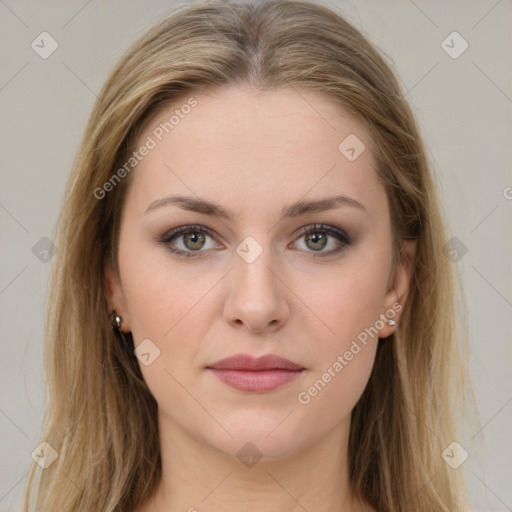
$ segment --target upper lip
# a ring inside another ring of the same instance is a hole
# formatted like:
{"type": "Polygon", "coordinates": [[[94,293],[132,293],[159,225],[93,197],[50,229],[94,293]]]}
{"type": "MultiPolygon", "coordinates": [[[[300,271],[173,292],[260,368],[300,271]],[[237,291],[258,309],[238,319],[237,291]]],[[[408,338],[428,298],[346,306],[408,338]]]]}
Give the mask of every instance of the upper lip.
{"type": "Polygon", "coordinates": [[[206,367],[212,369],[222,369],[254,371],[263,370],[281,369],[286,370],[303,370],[304,367],[289,360],[273,354],[269,354],[256,358],[253,357],[247,354],[237,354],[216,362],[206,367]]]}

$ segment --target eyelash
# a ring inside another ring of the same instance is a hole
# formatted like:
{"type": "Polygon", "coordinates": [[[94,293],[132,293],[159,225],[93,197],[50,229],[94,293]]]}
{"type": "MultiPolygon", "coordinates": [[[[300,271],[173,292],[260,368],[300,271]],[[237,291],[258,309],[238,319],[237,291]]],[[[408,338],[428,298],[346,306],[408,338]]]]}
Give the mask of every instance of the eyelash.
{"type": "MultiPolygon", "coordinates": [[[[312,253],[312,257],[317,258],[325,257],[340,253],[346,249],[352,242],[350,236],[343,231],[328,225],[320,224],[315,224],[301,228],[297,240],[307,235],[320,233],[327,234],[337,239],[342,247],[326,252],[321,252],[307,251],[312,253]]],[[[200,225],[185,225],[172,230],[157,238],[157,242],[166,247],[169,252],[182,256],[189,257],[202,257],[201,252],[206,252],[201,250],[193,251],[185,251],[169,246],[170,242],[177,238],[186,234],[198,232],[214,238],[212,231],[205,227],[200,225]]]]}

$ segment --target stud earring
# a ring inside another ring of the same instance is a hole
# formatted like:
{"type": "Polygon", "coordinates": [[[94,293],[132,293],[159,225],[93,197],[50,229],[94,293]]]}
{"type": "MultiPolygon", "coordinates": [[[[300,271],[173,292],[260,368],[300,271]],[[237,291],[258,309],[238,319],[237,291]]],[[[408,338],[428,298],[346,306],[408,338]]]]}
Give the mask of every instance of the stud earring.
{"type": "Polygon", "coordinates": [[[115,310],[114,308],[110,315],[112,321],[112,325],[114,329],[120,331],[121,329],[122,318],[115,312],[115,310]]]}
{"type": "Polygon", "coordinates": [[[392,319],[388,319],[390,320],[387,320],[388,325],[392,326],[396,325],[396,321],[392,319]]]}

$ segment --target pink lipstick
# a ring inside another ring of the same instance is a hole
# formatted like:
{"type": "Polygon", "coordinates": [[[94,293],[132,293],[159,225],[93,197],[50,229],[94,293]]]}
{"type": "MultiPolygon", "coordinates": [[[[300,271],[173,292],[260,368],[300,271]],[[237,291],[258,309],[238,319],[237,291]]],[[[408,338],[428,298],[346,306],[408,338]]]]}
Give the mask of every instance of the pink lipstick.
{"type": "Polygon", "coordinates": [[[266,392],[274,390],[290,382],[299,376],[305,368],[302,366],[291,361],[273,354],[268,354],[258,358],[245,354],[236,354],[236,355],[223,359],[207,367],[213,374],[226,384],[241,391],[256,392],[266,392]]]}

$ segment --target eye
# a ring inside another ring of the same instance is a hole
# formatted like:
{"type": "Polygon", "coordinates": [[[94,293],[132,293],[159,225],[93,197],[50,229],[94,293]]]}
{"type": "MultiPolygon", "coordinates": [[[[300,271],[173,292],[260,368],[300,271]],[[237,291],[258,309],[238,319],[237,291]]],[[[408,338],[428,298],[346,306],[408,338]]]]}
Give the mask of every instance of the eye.
{"type": "MultiPolygon", "coordinates": [[[[188,225],[176,228],[166,233],[161,237],[156,240],[163,245],[172,253],[187,257],[201,257],[206,249],[214,249],[219,247],[214,243],[207,247],[207,238],[214,239],[213,233],[206,227],[199,225],[188,225]]],[[[332,226],[316,224],[304,227],[300,231],[298,240],[304,238],[305,251],[318,254],[312,254],[313,257],[324,257],[339,253],[352,243],[348,234],[341,230],[332,226]],[[330,250],[323,250],[330,245],[330,250]],[[336,241],[330,241],[329,238],[333,238],[336,241]]],[[[296,245],[295,241],[292,245],[296,245]]]]}
{"type": "Polygon", "coordinates": [[[332,226],[315,224],[315,225],[306,226],[300,230],[300,238],[298,239],[304,238],[304,244],[309,251],[306,252],[315,252],[319,254],[312,254],[313,257],[321,257],[328,256],[339,253],[352,243],[348,234],[341,230],[332,226]],[[336,239],[331,244],[331,250],[322,250],[329,245],[329,237],[336,239]]]}
{"type": "Polygon", "coordinates": [[[190,225],[177,228],[165,234],[157,241],[166,246],[169,251],[187,257],[196,257],[201,256],[201,249],[215,248],[213,247],[205,247],[205,242],[207,238],[213,238],[212,232],[203,226],[195,225],[190,225]],[[178,248],[170,243],[181,239],[182,248],[178,248]]]}

